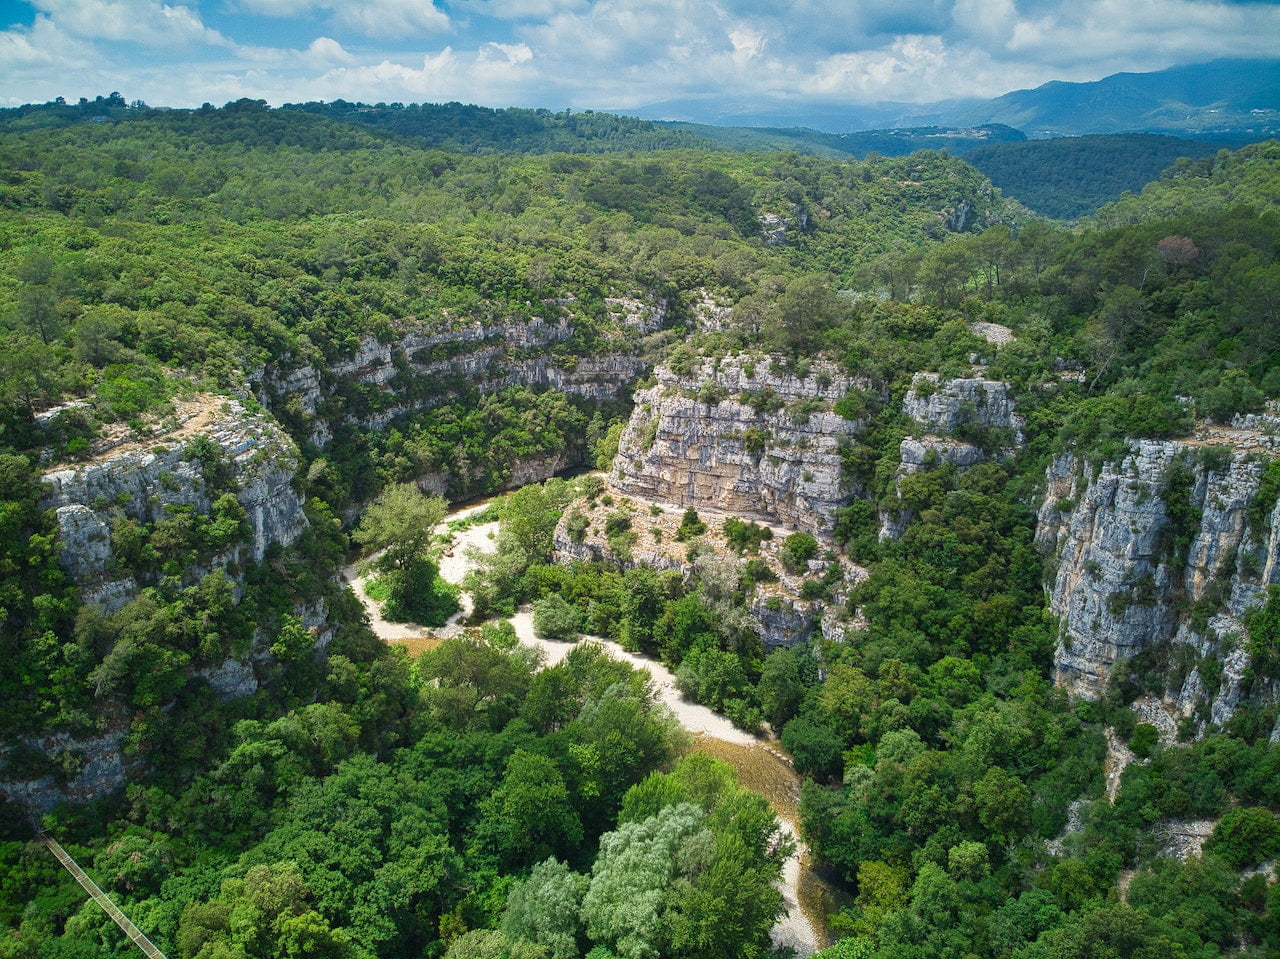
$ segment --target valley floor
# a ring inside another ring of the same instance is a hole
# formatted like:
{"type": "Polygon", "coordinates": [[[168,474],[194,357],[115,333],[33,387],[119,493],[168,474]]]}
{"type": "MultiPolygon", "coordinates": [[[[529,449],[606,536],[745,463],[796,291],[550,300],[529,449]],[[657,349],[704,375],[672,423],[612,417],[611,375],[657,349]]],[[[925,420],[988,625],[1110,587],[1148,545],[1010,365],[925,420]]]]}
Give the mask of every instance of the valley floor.
{"type": "MultiPolygon", "coordinates": [[[[774,943],[794,949],[797,957],[808,957],[827,944],[819,910],[805,907],[822,891],[821,882],[807,872],[807,847],[799,840],[796,802],[800,781],[791,766],[769,742],[744,732],[707,707],[686,700],[675,686],[675,677],[661,662],[627,651],[617,644],[597,637],[586,637],[581,641],[598,643],[616,658],[650,674],[658,698],[695,739],[695,746],[731,763],[738,769],[744,785],[764,793],[785,829],[796,841],[796,851],[784,865],[782,887],[787,913],[773,929],[774,943]],[[775,788],[764,788],[751,781],[763,766],[771,771],[769,778],[775,788]]],[[[389,622],[363,588],[368,577],[351,565],[342,572],[367,611],[372,629],[383,641],[405,645],[414,656],[462,630],[460,623],[470,612],[469,597],[462,595],[463,608],[444,628],[433,630],[411,624],[389,622]]],[[[470,556],[491,550],[498,526],[496,522],[473,525],[455,533],[440,563],[441,577],[458,586],[471,567],[470,556]]],[[[542,639],[534,634],[531,611],[525,606],[510,619],[520,643],[540,651],[545,665],[555,665],[573,648],[571,643],[542,639]]],[[[448,514],[445,521],[464,519],[487,508],[488,503],[468,506],[448,514]]]]}

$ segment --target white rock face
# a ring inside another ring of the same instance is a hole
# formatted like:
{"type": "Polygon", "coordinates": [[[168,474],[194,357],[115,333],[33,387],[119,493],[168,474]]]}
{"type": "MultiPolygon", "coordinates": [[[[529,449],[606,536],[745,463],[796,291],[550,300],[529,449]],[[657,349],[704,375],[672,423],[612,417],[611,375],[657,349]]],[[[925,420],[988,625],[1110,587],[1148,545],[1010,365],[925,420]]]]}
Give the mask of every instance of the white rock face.
{"type": "Polygon", "coordinates": [[[852,442],[861,424],[832,413],[830,406],[856,384],[834,364],[814,361],[803,377],[785,370],[779,358],[743,355],[702,363],[681,377],[665,366],[655,370],[657,385],[636,394],[634,411],[622,435],[610,482],[626,495],[685,506],[706,507],[747,518],[776,522],[823,537],[830,537],[835,509],[847,502],[854,491],[842,473],[841,446],[852,442]]]}
{"type": "MultiPolygon", "coordinates": [[[[201,556],[181,577],[192,582],[211,570],[262,559],[274,544],[292,545],[308,526],[301,500],[291,484],[300,457],[293,442],[268,415],[249,412],[235,400],[208,396],[199,412],[170,433],[143,444],[133,439],[83,464],[45,474],[48,492],[43,506],[57,510],[61,564],[81,587],[81,600],[115,611],[137,596],[140,585],[130,571],[116,570],[110,535],[112,522],[121,515],[145,525],[164,518],[173,506],[189,506],[197,513],[208,514],[212,499],[230,490],[244,509],[249,529],[247,540],[217,555],[201,556]],[[211,491],[204,477],[205,464],[195,455],[205,440],[215,444],[226,477],[211,491]]],[[[27,745],[51,756],[79,753],[84,763],[65,783],[51,776],[27,780],[0,780],[0,791],[31,810],[47,811],[59,802],[95,800],[119,788],[146,765],[144,759],[128,756],[122,748],[129,731],[126,717],[108,715],[106,733],[80,739],[62,733],[28,741],[27,745]]],[[[206,681],[220,700],[252,695],[259,687],[258,667],[271,659],[264,636],[257,634],[247,655],[201,665],[189,675],[206,681]]],[[[313,636],[317,650],[323,650],[333,633],[323,601],[292,611],[313,636]]]]}
{"type": "MultiPolygon", "coordinates": [[[[1070,454],[1059,458],[1049,467],[1036,538],[1042,552],[1058,558],[1049,592],[1050,608],[1062,626],[1056,658],[1056,680],[1075,695],[1091,698],[1100,695],[1114,663],[1160,644],[1187,648],[1184,657],[1211,662],[1219,677],[1208,687],[1198,665],[1166,691],[1162,706],[1181,718],[1196,714],[1219,723],[1229,718],[1248,691],[1248,661],[1240,615],[1262,601],[1266,586],[1280,581],[1276,557],[1280,509],[1272,503],[1269,529],[1250,529],[1249,514],[1265,466],[1258,453],[1274,449],[1269,434],[1237,423],[1234,429],[1217,429],[1188,441],[1134,441],[1125,459],[1102,464],[1095,472],[1070,454]],[[1170,476],[1180,476],[1184,508],[1170,513],[1170,476]],[[1198,603],[1206,620],[1197,630],[1188,611],[1198,603]],[[1182,555],[1174,556],[1173,542],[1180,534],[1186,545],[1182,555]]],[[[1275,682],[1261,682],[1254,690],[1274,697],[1275,682]]]]}
{"type": "Polygon", "coordinates": [[[1024,421],[1016,411],[1006,383],[977,377],[953,379],[943,383],[936,373],[918,373],[913,379],[913,383],[904,400],[904,410],[926,434],[953,435],[966,429],[1004,430],[1009,432],[1014,445],[1021,445],[1024,421]]]}
{"type": "Polygon", "coordinates": [[[116,728],[97,736],[78,738],[64,734],[47,736],[29,744],[48,755],[80,754],[84,760],[77,775],[69,782],[63,784],[52,776],[26,780],[0,780],[0,792],[26,809],[46,813],[63,801],[83,802],[95,800],[109,794],[125,783],[130,775],[143,770],[144,762],[139,756],[126,756],[123,746],[128,731],[122,728],[116,728]]]}
{"type": "MultiPolygon", "coordinates": [[[[819,632],[830,639],[842,639],[844,626],[840,619],[851,587],[866,577],[867,571],[844,558],[811,560],[809,569],[791,573],[781,561],[780,550],[787,536],[796,529],[766,523],[773,537],[761,543],[756,553],[738,557],[729,546],[723,528],[730,515],[705,505],[697,511],[707,530],[697,538],[703,551],[733,565],[739,576],[748,560],[763,560],[776,576],[776,580],[756,586],[745,609],[766,650],[798,643],[819,632]],[[831,563],[840,564],[841,582],[830,600],[803,597],[804,582],[822,578],[831,563]]],[[[646,567],[659,571],[676,571],[685,579],[693,574],[694,565],[688,558],[693,540],[684,543],[677,538],[685,509],[677,505],[632,500],[615,487],[608,489],[609,505],[602,496],[591,501],[579,500],[567,509],[555,531],[553,557],[556,563],[599,562],[623,570],[646,567]],[[610,517],[627,516],[633,540],[621,556],[615,551],[604,531],[610,517]]]]}
{"type": "Polygon", "coordinates": [[[143,525],[163,519],[171,507],[189,507],[201,515],[210,512],[212,491],[206,488],[202,464],[191,450],[198,437],[214,441],[226,466],[232,491],[244,509],[250,532],[249,540],[221,555],[199,557],[200,570],[262,559],[272,544],[291,545],[307,526],[301,499],[291,485],[299,459],[294,442],[266,415],[249,413],[237,401],[218,398],[196,428],[181,431],[172,438],[161,436],[145,448],[120,447],[89,462],[43,475],[48,491],[42,506],[55,509],[59,527],[61,565],[85,589],[84,598],[115,610],[135,594],[137,585],[127,573],[115,573],[110,535],[112,517],[121,514],[143,525]]]}

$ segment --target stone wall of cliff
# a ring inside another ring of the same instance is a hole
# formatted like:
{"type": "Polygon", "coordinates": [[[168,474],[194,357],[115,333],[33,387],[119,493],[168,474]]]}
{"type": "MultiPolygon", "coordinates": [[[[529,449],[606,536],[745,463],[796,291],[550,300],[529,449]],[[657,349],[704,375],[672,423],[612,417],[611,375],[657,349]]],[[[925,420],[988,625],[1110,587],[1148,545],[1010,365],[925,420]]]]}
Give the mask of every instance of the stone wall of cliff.
{"type": "Polygon", "coordinates": [[[1269,417],[1247,417],[1228,428],[1204,429],[1192,440],[1136,441],[1122,460],[1092,465],[1073,455],[1060,456],[1049,468],[1036,540],[1050,562],[1049,603],[1062,625],[1055,663],[1058,682],[1074,694],[1092,699],[1100,695],[1116,662],[1146,655],[1165,686],[1139,706],[1168,735],[1178,723],[1224,722],[1247,694],[1275,698],[1275,682],[1250,676],[1242,614],[1262,602],[1267,585],[1279,582],[1280,514],[1276,503],[1256,504],[1267,459],[1277,455],[1279,421],[1269,417]]]}
{"type": "Polygon", "coordinates": [[[650,304],[631,296],[605,299],[606,318],[596,321],[598,340],[586,356],[567,348],[583,318],[575,316],[578,303],[567,301],[546,304],[551,319],[535,317],[456,322],[446,315],[408,326],[392,337],[362,336],[353,354],[323,366],[285,356],[253,377],[263,403],[299,427],[304,437],[323,449],[331,439],[333,429],[341,422],[375,430],[402,416],[452,400],[465,388],[490,393],[514,386],[555,390],[597,402],[621,399],[648,366],[643,356],[647,339],[661,330],[668,316],[665,303],[650,304]],[[369,408],[354,411],[333,401],[343,386],[371,387],[369,408]]]}
{"type": "Polygon", "coordinates": [[[753,555],[739,556],[730,548],[724,529],[725,519],[739,515],[703,505],[697,513],[707,530],[685,542],[678,537],[685,510],[670,504],[664,505],[631,498],[615,487],[607,487],[601,495],[577,501],[564,513],[553,535],[553,555],[556,563],[599,562],[623,570],[643,566],[662,571],[678,571],[686,580],[694,571],[693,555],[710,554],[735,565],[740,574],[749,560],[762,560],[777,578],[750,589],[747,610],[766,650],[795,644],[818,635],[834,639],[844,636],[843,612],[851,588],[867,576],[864,569],[832,551],[814,559],[804,569],[788,570],[780,556],[782,545],[795,528],[765,522],[772,534],[753,555]],[[804,583],[822,581],[831,566],[839,566],[839,585],[825,598],[805,597],[804,583]],[[629,535],[621,543],[605,534],[611,518],[626,517],[629,535]]]}
{"type": "Polygon", "coordinates": [[[59,526],[60,563],[81,587],[84,600],[117,609],[139,589],[133,572],[116,564],[111,538],[112,524],[123,516],[143,526],[164,520],[176,508],[188,508],[201,515],[209,514],[214,499],[230,490],[243,508],[250,535],[220,554],[200,557],[198,565],[184,574],[189,579],[211,569],[262,559],[272,544],[292,545],[307,525],[301,498],[292,485],[299,460],[296,445],[268,414],[248,412],[236,399],[204,395],[187,407],[186,418],[167,431],[105,451],[86,462],[52,470],[42,477],[48,492],[42,505],[55,510],[59,526]],[[219,472],[218,488],[210,488],[211,470],[219,472]]]}
{"type": "MultiPolygon", "coordinates": [[[[82,601],[114,612],[136,597],[156,574],[133,569],[116,554],[111,531],[125,519],[145,529],[183,510],[207,517],[218,497],[231,493],[243,509],[246,534],[220,551],[197,556],[194,563],[173,574],[184,584],[193,583],[217,568],[229,572],[233,581],[247,563],[262,560],[273,546],[293,545],[309,524],[292,481],[300,458],[295,444],[268,414],[250,411],[235,398],[201,395],[181,401],[176,419],[145,438],[134,436],[114,442],[87,461],[47,471],[45,507],[55,510],[59,532],[60,563],[80,587],[82,601]]],[[[96,715],[99,733],[52,731],[25,741],[25,746],[47,757],[72,758],[70,776],[10,777],[0,764],[0,794],[20,802],[28,811],[45,812],[61,801],[89,801],[116,791],[145,766],[144,760],[126,750],[131,718],[107,700],[96,715]]],[[[218,700],[250,696],[259,688],[260,672],[271,660],[265,637],[256,635],[244,654],[190,668],[190,675],[205,680],[218,700]]],[[[297,604],[293,612],[322,649],[333,631],[323,600],[297,604]]]]}
{"type": "MultiPolygon", "coordinates": [[[[937,373],[917,373],[903,401],[903,410],[912,422],[912,431],[900,443],[900,460],[895,485],[904,477],[946,463],[959,467],[972,466],[990,457],[1012,454],[1023,442],[1023,420],[1017,412],[1006,383],[975,376],[944,381],[937,373]]],[[[889,508],[881,503],[881,537],[896,538],[900,536],[912,516],[900,500],[889,508]]]]}
{"type": "Polygon", "coordinates": [[[831,536],[834,513],[854,492],[842,468],[841,446],[852,442],[862,423],[839,416],[831,407],[857,383],[834,364],[815,360],[800,371],[774,356],[733,355],[716,361],[705,360],[680,374],[663,365],[655,371],[656,384],[636,393],[634,410],[622,437],[610,480],[624,494],[681,506],[708,507],[745,518],[772,521],[822,537],[831,536]]]}

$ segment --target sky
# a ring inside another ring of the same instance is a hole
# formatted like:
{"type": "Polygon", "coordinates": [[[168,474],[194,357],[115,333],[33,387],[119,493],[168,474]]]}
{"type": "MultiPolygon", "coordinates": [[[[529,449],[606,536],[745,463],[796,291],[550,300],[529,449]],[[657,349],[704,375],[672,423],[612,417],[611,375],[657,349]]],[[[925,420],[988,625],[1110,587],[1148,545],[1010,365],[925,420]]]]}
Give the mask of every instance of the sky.
{"type": "Polygon", "coordinates": [[[117,93],[153,106],[219,105],[247,96],[275,105],[301,101],[442,102],[620,112],[654,118],[707,120],[749,114],[812,116],[887,102],[913,104],[965,98],[987,98],[1054,80],[1090,81],[1121,71],[1142,72],[1225,57],[1280,58],[1280,0],[407,0],[0,0],[0,107],[117,93]]]}

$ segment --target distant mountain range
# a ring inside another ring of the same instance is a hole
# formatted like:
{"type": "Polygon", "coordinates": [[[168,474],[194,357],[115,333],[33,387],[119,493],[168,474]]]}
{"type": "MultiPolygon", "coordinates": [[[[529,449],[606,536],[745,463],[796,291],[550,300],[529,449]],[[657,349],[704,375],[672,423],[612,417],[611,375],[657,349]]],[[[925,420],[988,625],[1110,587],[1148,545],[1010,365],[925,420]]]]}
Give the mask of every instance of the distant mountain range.
{"type": "Polygon", "coordinates": [[[781,128],[807,127],[831,133],[914,127],[980,127],[995,124],[1016,128],[1031,138],[1131,132],[1145,132],[1240,142],[1251,142],[1280,135],[1280,60],[1219,60],[1204,64],[1175,67],[1152,73],[1119,73],[1091,83],[1050,82],[1031,90],[1018,90],[988,101],[950,101],[925,105],[883,104],[818,113],[790,114],[758,113],[748,104],[709,115],[704,103],[664,103],[636,112],[647,119],[686,120],[718,125],[781,128]]]}
{"type": "Polygon", "coordinates": [[[1019,129],[1032,138],[1130,132],[1168,133],[1181,136],[1254,141],[1280,135],[1280,61],[1246,60],[1221,60],[1206,64],[1173,68],[1153,73],[1119,73],[1091,83],[1050,82],[1033,90],[1015,91],[980,105],[945,111],[936,116],[922,115],[912,124],[938,123],[966,126],[1000,123],[1019,129]]]}

